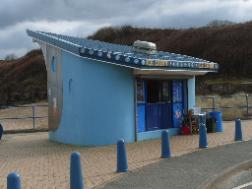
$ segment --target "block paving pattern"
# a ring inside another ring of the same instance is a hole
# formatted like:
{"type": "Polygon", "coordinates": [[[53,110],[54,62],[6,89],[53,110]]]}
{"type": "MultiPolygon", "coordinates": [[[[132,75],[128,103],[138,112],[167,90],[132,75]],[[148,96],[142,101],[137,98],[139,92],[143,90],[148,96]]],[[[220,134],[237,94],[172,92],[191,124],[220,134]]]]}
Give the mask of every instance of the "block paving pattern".
{"type": "MultiPolygon", "coordinates": [[[[74,151],[79,151],[81,154],[85,183],[85,187],[89,189],[98,187],[100,188],[104,184],[123,175],[115,172],[116,168],[116,145],[112,145],[104,147],[76,147],[69,145],[52,142],[48,140],[47,133],[32,133],[28,134],[5,135],[0,143],[0,188],[6,188],[6,178],[9,173],[16,170],[21,176],[23,189],[69,189],[69,176],[70,154],[74,151]]],[[[129,167],[129,171],[134,171],[144,166],[160,161],[160,140],[150,140],[148,141],[138,142],[130,144],[127,144],[127,151],[129,167]]],[[[178,156],[198,150],[198,135],[192,135],[188,136],[175,136],[171,137],[171,149],[174,156],[178,156]]],[[[228,144],[234,142],[234,122],[224,122],[224,133],[214,133],[208,134],[208,139],[209,147],[213,147],[228,144]]],[[[252,140],[252,121],[242,121],[244,140],[252,140]]]]}

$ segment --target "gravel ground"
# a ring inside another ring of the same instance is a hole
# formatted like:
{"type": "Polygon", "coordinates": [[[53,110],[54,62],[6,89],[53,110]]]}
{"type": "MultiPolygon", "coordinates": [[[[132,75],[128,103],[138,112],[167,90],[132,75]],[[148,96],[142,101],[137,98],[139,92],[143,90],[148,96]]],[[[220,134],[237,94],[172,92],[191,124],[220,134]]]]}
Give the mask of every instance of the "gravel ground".
{"type": "MultiPolygon", "coordinates": [[[[247,142],[240,142],[233,144],[210,149],[204,150],[181,156],[163,160],[158,163],[150,165],[136,171],[130,172],[120,179],[114,181],[102,187],[104,189],[128,189],[132,188],[137,189],[183,189],[193,189],[200,188],[208,181],[212,179],[225,170],[231,167],[244,161],[250,160],[252,156],[252,140],[247,142]]],[[[251,178],[252,181],[252,175],[251,178]]]]}

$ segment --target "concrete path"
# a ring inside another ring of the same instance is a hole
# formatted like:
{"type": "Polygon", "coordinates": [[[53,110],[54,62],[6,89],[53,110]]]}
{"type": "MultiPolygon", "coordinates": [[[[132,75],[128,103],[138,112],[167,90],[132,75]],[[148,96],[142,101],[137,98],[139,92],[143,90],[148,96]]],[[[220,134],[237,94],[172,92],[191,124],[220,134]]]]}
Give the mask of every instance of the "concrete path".
{"type": "MultiPolygon", "coordinates": [[[[6,188],[6,178],[8,174],[13,171],[16,171],[21,174],[23,187],[25,189],[69,189],[69,159],[72,151],[79,151],[81,154],[85,180],[85,185],[87,189],[93,188],[125,175],[115,173],[116,167],[116,146],[114,145],[103,147],[92,148],[82,147],[72,147],[74,146],[55,143],[48,140],[47,133],[37,133],[35,134],[27,134],[5,135],[2,141],[0,141],[0,188],[6,188]]],[[[152,141],[147,141],[129,144],[127,146],[127,150],[129,166],[129,170],[136,170],[143,167],[160,161],[160,140],[150,140],[152,141]]],[[[174,155],[179,156],[191,152],[198,151],[198,135],[193,135],[191,136],[179,136],[171,137],[171,148],[174,155]]],[[[234,122],[224,122],[225,132],[221,133],[208,134],[209,143],[209,147],[213,147],[233,143],[234,135],[234,122]]],[[[242,122],[245,140],[252,140],[252,121],[246,121],[242,122]]]]}
{"type": "MultiPolygon", "coordinates": [[[[144,168],[137,171],[128,173],[120,179],[106,185],[103,189],[128,189],[132,188],[137,189],[196,189],[204,187],[205,184],[212,179],[217,177],[224,171],[242,162],[247,161],[252,159],[252,141],[248,141],[250,142],[245,142],[222,146],[223,147],[214,148],[200,151],[182,156],[168,159],[161,161],[158,163],[147,166],[144,168]]],[[[235,181],[231,182],[225,182],[229,186],[219,185],[215,185],[209,188],[217,189],[224,188],[232,188],[239,185],[234,185],[235,181]]],[[[250,172],[250,181],[252,181],[252,177],[250,172]]],[[[248,165],[252,166],[252,163],[248,164],[248,165]]],[[[247,174],[246,177],[247,180],[247,174]]]]}

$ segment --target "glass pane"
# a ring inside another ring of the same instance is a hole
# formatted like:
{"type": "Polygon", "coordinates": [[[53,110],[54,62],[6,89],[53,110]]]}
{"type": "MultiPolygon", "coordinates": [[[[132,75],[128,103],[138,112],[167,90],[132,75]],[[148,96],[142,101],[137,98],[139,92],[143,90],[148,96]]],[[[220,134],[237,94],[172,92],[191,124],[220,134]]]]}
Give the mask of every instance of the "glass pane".
{"type": "Polygon", "coordinates": [[[173,102],[182,102],[183,100],[183,94],[182,90],[183,88],[182,81],[178,80],[174,80],[173,83],[173,102]]]}
{"type": "Polygon", "coordinates": [[[144,90],[144,81],[139,80],[138,82],[137,80],[137,101],[140,102],[144,102],[145,101],[144,90]]]}
{"type": "Polygon", "coordinates": [[[157,80],[148,80],[146,81],[147,93],[147,102],[150,103],[155,103],[159,102],[161,97],[159,96],[161,96],[160,93],[160,89],[161,89],[159,85],[159,81],[157,80]]]}
{"type": "Polygon", "coordinates": [[[163,81],[162,84],[162,102],[170,102],[170,86],[168,81],[163,81]]]}

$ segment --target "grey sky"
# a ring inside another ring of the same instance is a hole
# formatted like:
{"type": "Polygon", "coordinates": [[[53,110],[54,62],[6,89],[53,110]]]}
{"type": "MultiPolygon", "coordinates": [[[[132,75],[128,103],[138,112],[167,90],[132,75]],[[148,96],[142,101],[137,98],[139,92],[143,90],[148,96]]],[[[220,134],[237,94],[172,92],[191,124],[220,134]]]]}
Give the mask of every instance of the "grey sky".
{"type": "Polygon", "coordinates": [[[84,37],[91,34],[99,28],[105,26],[130,24],[136,26],[171,28],[181,28],[202,26],[213,20],[228,20],[236,22],[242,22],[252,20],[252,0],[21,0],[0,0],[0,59],[9,54],[13,53],[20,56],[36,46],[32,43],[30,38],[25,34],[25,29],[42,30],[84,37]]]}

